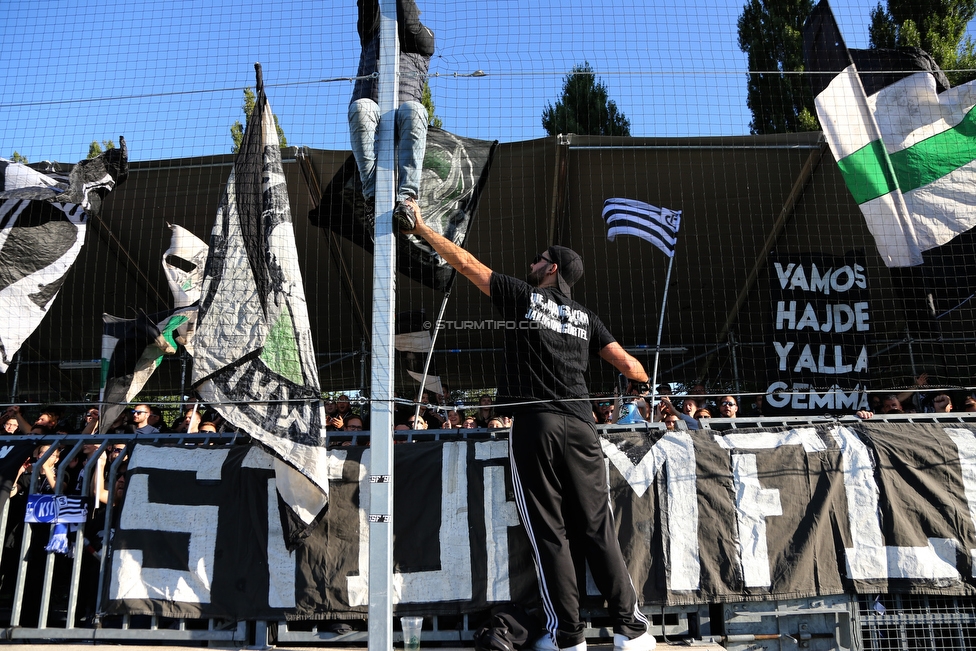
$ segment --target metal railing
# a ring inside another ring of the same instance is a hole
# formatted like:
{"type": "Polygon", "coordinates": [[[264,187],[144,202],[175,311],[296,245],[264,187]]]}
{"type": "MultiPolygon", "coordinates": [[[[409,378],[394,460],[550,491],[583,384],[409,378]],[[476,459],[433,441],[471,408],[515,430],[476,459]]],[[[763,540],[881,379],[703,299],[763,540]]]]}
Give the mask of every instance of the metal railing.
{"type": "MultiPolygon", "coordinates": [[[[8,528],[11,500],[7,498],[0,514],[0,531],[4,531],[4,546],[0,547],[0,566],[15,569],[14,586],[9,594],[0,586],[0,617],[7,626],[0,629],[0,640],[55,640],[96,642],[100,641],[211,642],[243,646],[249,640],[247,622],[220,620],[169,619],[152,616],[106,615],[105,603],[110,565],[113,520],[118,507],[112,490],[127,458],[136,443],[188,446],[205,445],[230,445],[241,438],[235,434],[155,434],[148,437],[131,434],[96,435],[0,436],[0,445],[14,445],[28,442],[47,447],[32,466],[28,494],[39,493],[42,465],[61,447],[70,449],[59,461],[53,494],[64,495],[67,489],[67,469],[87,446],[97,446],[80,467],[83,477],[80,494],[86,497],[92,493],[92,480],[99,468],[99,458],[107,457],[110,447],[125,444],[125,453],[106,463],[108,495],[100,521],[91,521],[101,536],[101,548],[97,553],[93,543],[85,538],[85,526],[80,526],[67,534],[73,554],[71,558],[44,549],[45,540],[34,537],[46,534],[48,525],[23,524],[19,541],[10,539],[8,529],[15,529],[14,523],[8,528]],[[79,606],[84,595],[89,612],[79,613],[79,606]],[[70,576],[66,582],[63,575],[70,560],[70,576]],[[97,563],[97,570],[93,573],[91,563],[97,563]]],[[[5,583],[12,577],[4,575],[5,583]]]]}
{"type": "Polygon", "coordinates": [[[971,597],[935,596],[929,595],[879,595],[875,597],[861,596],[858,600],[858,621],[862,648],[866,651],[879,651],[893,649],[904,651],[916,651],[969,649],[976,648],[976,599],[971,597]]]}
{"type": "MultiPolygon", "coordinates": [[[[24,524],[19,537],[0,546],[0,565],[13,571],[4,578],[14,584],[0,586],[0,641],[22,641],[195,643],[234,646],[282,644],[367,644],[368,620],[295,622],[280,620],[243,621],[107,614],[106,603],[111,566],[112,524],[118,507],[110,497],[96,526],[104,540],[100,554],[94,556],[81,528],[68,536],[75,555],[71,558],[43,550],[40,525],[24,524]]],[[[878,599],[843,595],[833,598],[826,611],[823,598],[758,604],[701,604],[685,606],[644,606],[656,637],[715,640],[730,648],[744,648],[761,638],[768,647],[774,636],[779,649],[794,648],[809,633],[808,648],[900,649],[965,648],[976,646],[976,598],[881,595],[878,599]],[[815,613],[826,628],[813,628],[794,618],[815,613]],[[777,623],[767,632],[765,621],[777,623]]],[[[0,436],[0,446],[27,442],[50,446],[35,463],[30,476],[30,492],[36,492],[43,478],[39,470],[57,446],[65,449],[56,478],[56,494],[65,494],[68,465],[82,454],[86,445],[97,446],[85,461],[81,493],[90,494],[98,457],[117,444],[124,444],[126,451],[107,464],[106,485],[111,487],[124,468],[125,458],[136,443],[179,446],[233,445],[242,439],[232,434],[155,434],[149,437],[116,435],[0,436]]],[[[424,640],[446,644],[471,645],[476,630],[487,621],[488,612],[425,618],[424,640]]],[[[709,419],[701,433],[718,435],[722,428],[789,427],[859,420],[854,417],[783,417],[763,418],[709,419]]],[[[508,430],[466,430],[395,431],[395,440],[412,441],[507,438],[508,430]]],[[[882,421],[905,423],[976,423],[976,414],[908,414],[875,417],[882,421]]],[[[613,635],[599,610],[584,613],[589,640],[605,639],[613,635]]],[[[368,444],[369,432],[333,432],[327,437],[330,446],[368,444]]],[[[663,423],[599,426],[609,432],[625,430],[663,430],[663,423]]],[[[0,511],[0,531],[6,531],[10,512],[10,499],[0,511]]],[[[398,628],[393,639],[401,640],[398,628]]]]}

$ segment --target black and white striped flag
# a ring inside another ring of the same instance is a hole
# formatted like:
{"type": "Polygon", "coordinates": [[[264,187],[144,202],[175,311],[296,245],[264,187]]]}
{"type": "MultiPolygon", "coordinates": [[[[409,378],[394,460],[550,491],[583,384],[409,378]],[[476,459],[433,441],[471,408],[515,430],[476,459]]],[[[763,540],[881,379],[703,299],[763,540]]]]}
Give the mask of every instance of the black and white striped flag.
{"type": "Polygon", "coordinates": [[[635,200],[620,198],[613,198],[605,200],[603,215],[608,228],[607,237],[611,242],[619,235],[633,235],[644,239],[655,245],[670,258],[674,255],[682,211],[676,211],[635,200]]]}
{"type": "Polygon", "coordinates": [[[4,316],[0,329],[0,374],[6,371],[15,354],[46,316],[83,247],[89,219],[100,213],[104,198],[128,177],[128,158],[125,140],[120,135],[120,147],[111,149],[94,158],[84,160],[73,166],[67,176],[61,172],[42,173],[26,165],[0,159],[0,311],[4,316]]]}
{"type": "Polygon", "coordinates": [[[75,496],[58,495],[54,498],[57,505],[57,523],[77,523],[84,524],[87,520],[89,510],[89,506],[87,498],[75,496]]]}

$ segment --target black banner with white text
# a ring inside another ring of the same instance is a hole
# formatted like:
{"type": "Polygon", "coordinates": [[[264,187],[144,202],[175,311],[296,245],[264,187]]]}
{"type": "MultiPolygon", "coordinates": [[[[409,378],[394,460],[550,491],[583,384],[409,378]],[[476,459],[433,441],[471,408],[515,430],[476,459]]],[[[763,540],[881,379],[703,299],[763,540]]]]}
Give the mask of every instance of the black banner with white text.
{"type": "MultiPolygon", "coordinates": [[[[872,421],[777,430],[643,432],[609,429],[602,436],[620,542],[643,602],[680,604],[810,597],[848,592],[976,595],[976,427],[967,425],[897,424],[872,421]]],[[[366,615],[368,600],[369,447],[344,447],[329,451],[331,501],[327,516],[301,547],[291,553],[284,547],[273,459],[257,447],[182,449],[138,445],[129,466],[127,495],[112,550],[109,595],[112,611],[198,617],[324,619],[366,615]]],[[[395,445],[394,598],[398,614],[444,614],[477,612],[502,602],[531,600],[536,591],[534,570],[514,506],[505,440],[458,440],[395,445]]],[[[601,603],[590,579],[585,592],[601,603]]]]}
{"type": "Polygon", "coordinates": [[[852,252],[843,257],[813,253],[801,255],[781,256],[774,253],[769,256],[771,297],[773,320],[771,335],[766,339],[770,349],[768,356],[768,385],[764,402],[764,415],[790,415],[854,414],[858,409],[869,409],[865,391],[869,377],[868,344],[871,327],[868,281],[863,252],[852,252]]]}

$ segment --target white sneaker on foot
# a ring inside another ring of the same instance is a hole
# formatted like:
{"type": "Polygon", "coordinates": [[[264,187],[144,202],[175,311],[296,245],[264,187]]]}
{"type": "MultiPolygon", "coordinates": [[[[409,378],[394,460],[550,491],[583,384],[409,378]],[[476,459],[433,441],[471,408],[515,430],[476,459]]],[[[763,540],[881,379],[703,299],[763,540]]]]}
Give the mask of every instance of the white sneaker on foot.
{"type": "Polygon", "coordinates": [[[554,642],[551,636],[547,633],[542,636],[531,643],[523,647],[523,651],[587,651],[587,644],[585,640],[579,644],[565,649],[559,649],[554,642]]]}
{"type": "Polygon", "coordinates": [[[646,631],[636,638],[630,639],[621,634],[614,634],[614,651],[650,651],[656,648],[656,639],[646,631]]]}
{"type": "Polygon", "coordinates": [[[523,651],[558,651],[558,648],[553,641],[552,637],[547,633],[523,647],[523,651]]]}

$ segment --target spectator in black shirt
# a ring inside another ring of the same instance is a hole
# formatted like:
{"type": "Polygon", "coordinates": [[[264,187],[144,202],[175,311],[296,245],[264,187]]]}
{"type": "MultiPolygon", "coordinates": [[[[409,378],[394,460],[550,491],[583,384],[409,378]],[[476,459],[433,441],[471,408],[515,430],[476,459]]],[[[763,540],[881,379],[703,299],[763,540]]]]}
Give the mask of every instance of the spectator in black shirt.
{"type": "Polygon", "coordinates": [[[424,224],[416,202],[408,202],[416,224],[402,230],[426,240],[444,260],[487,295],[503,319],[520,325],[505,331],[503,376],[499,379],[498,403],[515,404],[513,428],[509,438],[513,481],[520,518],[532,545],[542,599],[547,616],[546,635],[534,643],[534,648],[585,650],[584,627],[579,610],[578,568],[586,561],[607,603],[607,612],[613,626],[615,651],[648,651],[655,646],[619,545],[610,508],[604,457],[593,419],[592,405],[584,378],[591,352],[597,354],[646,391],[648,378],[643,366],[620,346],[595,314],[571,298],[571,288],[584,272],[581,257],[566,247],[551,245],[531,262],[526,282],[491,270],[475,257],[424,224]]]}

